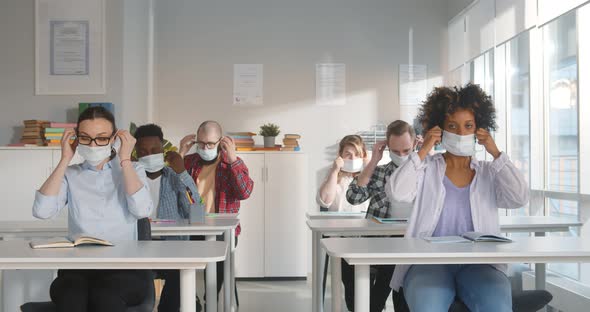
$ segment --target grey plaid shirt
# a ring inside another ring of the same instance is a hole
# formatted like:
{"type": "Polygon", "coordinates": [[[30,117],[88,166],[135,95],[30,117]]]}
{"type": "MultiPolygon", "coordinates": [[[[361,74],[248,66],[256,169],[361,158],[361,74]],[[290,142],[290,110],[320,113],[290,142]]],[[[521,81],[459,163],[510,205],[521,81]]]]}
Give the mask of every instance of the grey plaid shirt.
{"type": "Polygon", "coordinates": [[[362,187],[357,184],[358,180],[357,176],[350,185],[346,194],[348,202],[357,205],[370,199],[370,202],[366,216],[368,218],[373,216],[383,218],[390,217],[390,203],[385,192],[385,186],[393,172],[397,167],[393,162],[389,162],[388,164],[376,167],[373,174],[370,179],[369,183],[366,186],[362,187]]]}

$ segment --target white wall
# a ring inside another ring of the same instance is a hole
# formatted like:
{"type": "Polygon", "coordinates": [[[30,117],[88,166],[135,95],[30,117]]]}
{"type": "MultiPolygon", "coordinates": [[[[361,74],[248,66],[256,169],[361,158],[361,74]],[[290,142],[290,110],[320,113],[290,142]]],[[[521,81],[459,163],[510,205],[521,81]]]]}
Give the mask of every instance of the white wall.
{"type": "Polygon", "coordinates": [[[445,2],[436,0],[380,0],[364,1],[342,0],[287,0],[214,1],[173,0],[155,2],[155,65],[156,121],[165,129],[165,135],[177,144],[183,135],[195,132],[197,125],[208,118],[220,121],[227,131],[257,131],[261,123],[272,122],[279,124],[283,133],[301,133],[303,151],[310,155],[310,193],[315,194],[317,182],[325,177],[321,169],[329,165],[335,155],[333,147],[342,136],[366,129],[378,122],[388,123],[399,117],[397,78],[398,64],[408,64],[408,31],[412,26],[414,37],[414,64],[428,64],[429,77],[440,77],[445,70],[446,60],[442,55],[447,22],[445,2]],[[337,62],[346,64],[348,104],[338,107],[315,106],[315,64],[320,62],[337,62]],[[264,107],[238,108],[232,106],[233,68],[234,63],[264,63],[264,107]]]}
{"type": "Polygon", "coordinates": [[[473,2],[475,0],[447,0],[447,20],[449,21],[452,19],[463,10],[473,2]]]}
{"type": "MultiPolygon", "coordinates": [[[[146,50],[132,47],[143,43],[141,37],[148,34],[137,32],[139,28],[130,28],[134,22],[132,13],[137,11],[138,5],[146,5],[135,1],[106,0],[106,79],[107,93],[102,95],[34,96],[34,0],[1,0],[0,6],[0,75],[0,145],[18,142],[22,133],[22,119],[44,119],[74,122],[77,117],[78,102],[87,101],[106,101],[115,103],[117,126],[127,128],[130,121],[135,120],[141,122],[146,120],[145,100],[140,98],[143,91],[132,84],[145,85],[146,83],[137,81],[145,78],[139,67],[133,68],[131,62],[142,57],[146,50]],[[124,62],[124,46],[127,52],[134,51],[135,57],[127,55],[124,62]],[[125,31],[123,23],[125,14],[132,16],[126,20],[125,31]],[[128,87],[123,87],[123,79],[128,87]],[[128,9],[134,5],[134,10],[128,9]],[[134,78],[133,73],[139,73],[134,78]]],[[[135,15],[135,23],[140,23],[147,17],[135,15]]]]}

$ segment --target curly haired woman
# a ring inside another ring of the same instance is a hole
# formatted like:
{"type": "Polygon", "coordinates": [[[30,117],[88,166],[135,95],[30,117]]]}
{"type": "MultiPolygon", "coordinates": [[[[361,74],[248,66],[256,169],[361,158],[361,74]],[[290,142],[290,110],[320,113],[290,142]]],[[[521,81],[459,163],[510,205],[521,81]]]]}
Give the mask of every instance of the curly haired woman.
{"type": "MultiPolygon", "coordinates": [[[[410,155],[410,159],[393,173],[385,189],[391,200],[415,203],[405,237],[431,237],[460,235],[466,232],[473,231],[498,234],[500,230],[498,208],[520,208],[528,202],[529,194],[528,187],[522,175],[505,154],[499,150],[489,132],[496,128],[494,107],[490,97],[477,85],[469,84],[461,88],[435,88],[421,108],[418,120],[427,128],[422,149],[410,155]],[[494,161],[478,161],[474,156],[476,143],[481,145],[494,157],[494,161]],[[439,142],[447,152],[428,156],[429,151],[439,142]]],[[[403,287],[404,296],[412,312],[448,311],[455,298],[462,300],[470,311],[492,311],[497,312],[512,311],[510,283],[505,273],[506,265],[486,264],[464,264],[460,265],[425,265],[397,266],[390,284],[395,291],[403,287]]]]}

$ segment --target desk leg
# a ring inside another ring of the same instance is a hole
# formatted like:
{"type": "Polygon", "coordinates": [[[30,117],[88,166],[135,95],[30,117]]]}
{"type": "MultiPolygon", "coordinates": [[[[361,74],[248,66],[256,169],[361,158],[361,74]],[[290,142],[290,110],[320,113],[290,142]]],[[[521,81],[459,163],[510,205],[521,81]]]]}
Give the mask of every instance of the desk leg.
{"type": "Polygon", "coordinates": [[[3,272],[4,271],[0,270],[0,312],[4,311],[4,302],[3,285],[3,272]]]}
{"type": "MultiPolygon", "coordinates": [[[[546,288],[546,264],[544,263],[536,263],[535,266],[535,289],[538,290],[545,290],[546,288]]],[[[538,237],[542,237],[546,235],[545,232],[535,232],[534,236],[538,237]]],[[[540,311],[547,311],[547,307],[543,307],[540,311]]]]}
{"type": "Polygon", "coordinates": [[[342,294],[341,271],[341,258],[333,257],[330,258],[331,266],[331,285],[332,293],[331,291],[332,303],[332,312],[342,312],[342,305],[341,307],[342,300],[342,294]]]}
{"type": "Polygon", "coordinates": [[[181,297],[181,312],[194,312],[196,309],[195,292],[196,294],[196,271],[193,269],[180,269],[181,297]]]}
{"type": "Polygon", "coordinates": [[[322,312],[323,308],[322,295],[322,279],[321,275],[322,269],[321,259],[322,249],[320,243],[321,233],[317,231],[312,231],[312,312],[322,312]]]}
{"type": "MultiPolygon", "coordinates": [[[[544,263],[536,263],[535,266],[535,288],[538,290],[544,290],[546,287],[546,264],[544,263]]],[[[535,237],[540,237],[545,236],[545,232],[535,232],[535,237]]]]}
{"type": "Polygon", "coordinates": [[[224,312],[231,312],[232,305],[231,304],[232,291],[231,284],[231,244],[232,240],[231,236],[232,230],[227,230],[224,234],[224,240],[226,243],[227,248],[226,251],[226,258],[223,263],[224,267],[224,281],[223,285],[224,293],[224,312]]]}
{"type": "Polygon", "coordinates": [[[369,282],[370,266],[368,265],[355,265],[355,312],[370,312],[370,280],[369,282]]]}
{"type": "MultiPolygon", "coordinates": [[[[217,262],[211,262],[207,263],[205,276],[206,280],[206,289],[205,291],[207,296],[206,305],[207,307],[206,312],[217,312],[217,304],[218,300],[217,291],[217,262]]],[[[215,241],[217,236],[213,235],[209,235],[205,237],[207,241],[215,241]]],[[[191,311],[191,312],[196,310],[196,308],[191,311]]]]}
{"type": "Polygon", "coordinates": [[[232,228],[230,237],[231,239],[230,249],[231,263],[230,270],[231,268],[230,279],[231,305],[232,309],[233,309],[237,310],[236,301],[236,291],[235,268],[235,251],[236,247],[235,236],[235,229],[233,229],[232,228]]]}

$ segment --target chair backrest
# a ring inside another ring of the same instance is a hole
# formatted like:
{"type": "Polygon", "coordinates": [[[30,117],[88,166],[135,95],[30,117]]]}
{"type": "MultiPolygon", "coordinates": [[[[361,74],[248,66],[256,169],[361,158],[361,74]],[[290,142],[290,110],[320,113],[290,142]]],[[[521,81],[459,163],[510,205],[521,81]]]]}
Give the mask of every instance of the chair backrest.
{"type": "Polygon", "coordinates": [[[148,241],[152,240],[151,229],[151,224],[148,218],[137,219],[138,240],[143,241],[148,241]]]}

